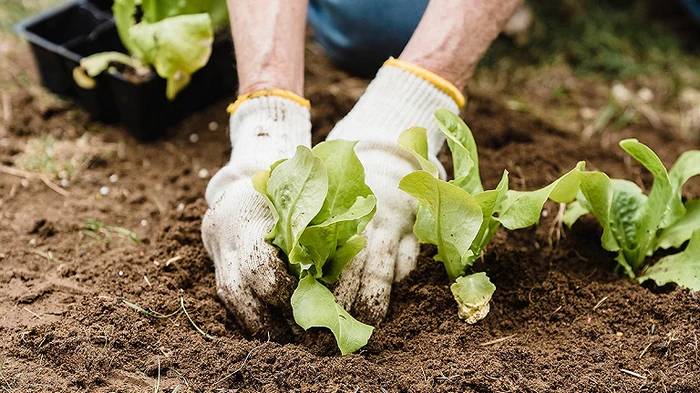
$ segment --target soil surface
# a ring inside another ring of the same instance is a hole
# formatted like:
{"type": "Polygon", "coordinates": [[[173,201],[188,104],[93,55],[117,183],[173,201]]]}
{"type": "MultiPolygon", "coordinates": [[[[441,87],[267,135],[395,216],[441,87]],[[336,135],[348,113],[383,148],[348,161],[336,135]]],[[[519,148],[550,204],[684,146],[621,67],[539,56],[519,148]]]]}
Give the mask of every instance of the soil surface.
{"type": "MultiPolygon", "coordinates": [[[[515,232],[500,231],[475,270],[487,272],[497,287],[488,318],[472,326],[459,321],[443,267],[432,259],[435,249],[424,248],[416,271],[394,287],[389,313],[362,352],[344,357],[324,346],[245,337],[216,297],[213,265],[200,241],[200,225],[207,206],[202,196],[209,177],[229,158],[226,101],[194,115],[172,129],[167,140],[141,145],[116,126],[98,125],[68,104],[44,99],[35,89],[17,88],[8,93],[11,115],[0,119],[0,164],[11,169],[30,138],[46,134],[78,146],[81,138],[98,149],[62,195],[37,178],[0,173],[0,390],[12,392],[175,392],[464,392],[700,392],[700,295],[681,289],[641,286],[613,273],[614,258],[600,248],[600,227],[591,219],[583,219],[570,231],[555,224],[559,206],[549,202],[539,226],[515,232]],[[140,243],[103,228],[94,239],[85,229],[85,218],[135,231],[140,243]],[[189,316],[211,339],[196,331],[182,312],[168,318],[152,318],[126,305],[122,300],[165,314],[178,310],[181,299],[189,316]]],[[[638,125],[587,140],[554,129],[530,115],[508,109],[489,96],[472,96],[462,115],[475,133],[480,148],[482,177],[487,188],[495,187],[504,168],[509,170],[514,189],[532,189],[546,185],[581,160],[616,177],[628,178],[648,188],[652,178],[616,146],[620,139],[633,136],[652,147],[668,166],[685,150],[697,147],[663,130],[638,125]]],[[[335,122],[349,110],[367,83],[336,70],[311,45],[308,52],[307,95],[313,104],[314,142],[322,140],[335,122]]],[[[28,49],[21,47],[13,55],[14,63],[27,70],[32,66],[28,49]]],[[[700,181],[690,181],[683,193],[688,197],[700,197],[700,181]]]]}

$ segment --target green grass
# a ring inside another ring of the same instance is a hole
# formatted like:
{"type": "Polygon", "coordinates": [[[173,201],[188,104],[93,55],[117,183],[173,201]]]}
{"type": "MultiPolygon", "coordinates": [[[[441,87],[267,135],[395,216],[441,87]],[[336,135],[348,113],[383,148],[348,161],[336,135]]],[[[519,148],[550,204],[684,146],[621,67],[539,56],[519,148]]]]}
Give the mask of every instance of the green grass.
{"type": "Polygon", "coordinates": [[[167,319],[183,313],[187,319],[196,331],[201,334],[206,338],[210,340],[214,339],[213,337],[201,329],[194,321],[185,307],[184,302],[184,298],[180,296],[180,307],[172,313],[168,314],[164,314],[156,312],[151,310],[147,310],[140,306],[122,299],[122,302],[127,306],[133,309],[150,317],[158,319],[167,319]]]}
{"type": "Polygon", "coordinates": [[[501,38],[494,43],[481,64],[484,68],[503,67],[514,69],[525,65],[546,67],[563,64],[570,66],[576,76],[583,77],[595,75],[611,80],[626,80],[644,76],[663,76],[674,90],[678,90],[679,86],[698,83],[700,72],[700,48],[694,42],[698,33],[682,33],[674,29],[673,24],[685,24],[689,26],[691,22],[683,21],[682,8],[677,15],[657,15],[660,5],[654,5],[653,1],[596,0],[568,1],[551,2],[529,2],[535,14],[535,21],[529,36],[529,43],[519,47],[510,39],[501,38]]]}
{"type": "Polygon", "coordinates": [[[59,140],[50,135],[42,135],[29,138],[26,143],[21,154],[17,155],[14,162],[17,167],[30,172],[46,175],[55,180],[64,180],[70,183],[80,180],[80,175],[90,164],[95,158],[108,159],[116,152],[116,145],[105,143],[97,137],[85,132],[80,138],[68,140],[59,140]]]}
{"type": "Polygon", "coordinates": [[[95,219],[83,219],[83,227],[81,228],[81,232],[93,240],[85,244],[81,245],[81,248],[88,248],[99,243],[110,244],[113,238],[112,235],[116,235],[123,240],[129,239],[133,244],[138,245],[140,244],[138,237],[135,233],[123,227],[111,226],[106,225],[100,221],[95,219]]]}

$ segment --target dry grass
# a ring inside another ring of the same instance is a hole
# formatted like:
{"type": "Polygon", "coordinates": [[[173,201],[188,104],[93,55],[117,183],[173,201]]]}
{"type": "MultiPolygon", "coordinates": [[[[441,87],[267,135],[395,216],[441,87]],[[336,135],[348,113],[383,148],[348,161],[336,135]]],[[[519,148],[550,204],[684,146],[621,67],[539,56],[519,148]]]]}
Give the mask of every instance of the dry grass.
{"type": "Polygon", "coordinates": [[[48,135],[30,138],[24,146],[22,153],[15,158],[15,166],[26,171],[46,175],[55,180],[59,180],[64,187],[79,180],[80,174],[97,158],[105,159],[115,154],[117,149],[116,144],[104,143],[100,138],[87,133],[74,140],[60,140],[48,135]]]}

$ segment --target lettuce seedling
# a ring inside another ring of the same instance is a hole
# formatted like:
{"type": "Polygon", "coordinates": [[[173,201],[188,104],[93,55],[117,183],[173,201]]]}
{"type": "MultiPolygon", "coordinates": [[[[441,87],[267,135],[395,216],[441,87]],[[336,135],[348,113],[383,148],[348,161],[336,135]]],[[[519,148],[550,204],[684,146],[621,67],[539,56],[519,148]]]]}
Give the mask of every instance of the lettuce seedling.
{"type": "Polygon", "coordinates": [[[508,172],[504,171],[500,181],[495,189],[485,191],[480,179],[477,147],[470,129],[460,118],[447,110],[438,110],[435,115],[439,128],[446,136],[452,155],[454,167],[454,179],[446,182],[437,178],[438,170],[428,159],[426,130],[419,127],[408,129],[400,136],[399,145],[412,153],[423,170],[410,173],[401,180],[399,188],[416,198],[419,202],[414,231],[420,242],[437,245],[435,260],[443,263],[450,279],[455,281],[450,288],[458,305],[458,315],[469,323],[474,323],[485,317],[489,310],[489,301],[496,288],[484,273],[465,275],[467,270],[482,253],[501,225],[511,230],[531,226],[538,221],[543,206],[548,198],[560,203],[569,202],[575,199],[578,189],[578,174],[585,164],[580,162],[576,168],[542,189],[527,192],[508,190],[508,172]]]}
{"type": "Polygon", "coordinates": [[[366,344],[373,331],[372,327],[356,320],[336,302],[333,294],[324,284],[332,284],[338,281],[341,271],[365,247],[365,239],[360,235],[376,211],[376,198],[365,182],[365,171],[353,150],[356,142],[335,140],[321,143],[311,150],[302,146],[298,147],[294,156],[273,164],[270,170],[256,173],[253,177],[253,187],[267,199],[275,219],[275,225],[265,239],[277,247],[286,255],[289,268],[300,280],[291,300],[292,310],[296,322],[305,329],[312,327],[326,327],[331,330],[343,355],[357,350],[366,344]]]}
{"type": "Polygon", "coordinates": [[[192,0],[170,1],[146,0],[114,0],[113,13],[120,40],[131,56],[116,52],[103,52],[82,59],[80,66],[74,70],[74,77],[79,85],[85,88],[95,87],[92,78],[104,71],[114,62],[131,66],[138,74],[149,73],[149,64],[154,67],[159,76],[167,80],[166,91],[167,98],[172,100],[190,81],[192,74],[206,65],[211,55],[215,30],[225,25],[228,19],[226,0],[212,0],[196,1],[192,0]],[[137,24],[136,16],[141,15],[137,24]]]}
{"type": "Polygon", "coordinates": [[[655,176],[648,196],[633,182],[621,179],[610,179],[606,174],[599,172],[581,172],[581,190],[576,200],[569,205],[564,217],[564,223],[570,227],[584,214],[592,213],[603,228],[602,245],[606,250],[617,253],[616,260],[619,266],[628,276],[641,282],[651,279],[661,285],[671,282],[696,290],[700,290],[699,248],[700,236],[700,199],[689,200],[683,203],[682,196],[682,186],[690,178],[700,173],[700,150],[683,152],[669,172],[651,148],[633,139],[625,139],[620,142],[620,146],[655,176]],[[657,249],[679,248],[689,239],[689,244],[684,252],[663,258],[656,264],[645,269],[647,257],[651,256],[657,249]]]}

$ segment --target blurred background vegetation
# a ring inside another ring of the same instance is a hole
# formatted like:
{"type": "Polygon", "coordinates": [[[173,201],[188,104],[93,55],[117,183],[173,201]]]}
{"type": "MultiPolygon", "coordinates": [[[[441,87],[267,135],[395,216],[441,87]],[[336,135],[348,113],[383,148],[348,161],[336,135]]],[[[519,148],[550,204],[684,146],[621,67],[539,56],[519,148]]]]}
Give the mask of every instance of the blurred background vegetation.
{"type": "Polygon", "coordinates": [[[19,21],[51,6],[62,2],[61,1],[55,0],[0,0],[0,30],[7,32],[12,30],[12,26],[19,21]]]}
{"type": "MultiPolygon", "coordinates": [[[[485,57],[468,89],[473,94],[488,94],[506,103],[510,109],[530,112],[564,131],[594,133],[622,127],[637,121],[647,121],[658,127],[665,127],[700,141],[700,28],[692,19],[679,0],[562,0],[544,2],[528,1],[533,13],[533,22],[527,33],[516,38],[502,36],[494,44],[485,57]],[[612,92],[626,90],[634,96],[633,102],[621,102],[612,92]]],[[[12,24],[60,1],[54,0],[0,0],[0,38],[11,36],[12,24]]]]}

